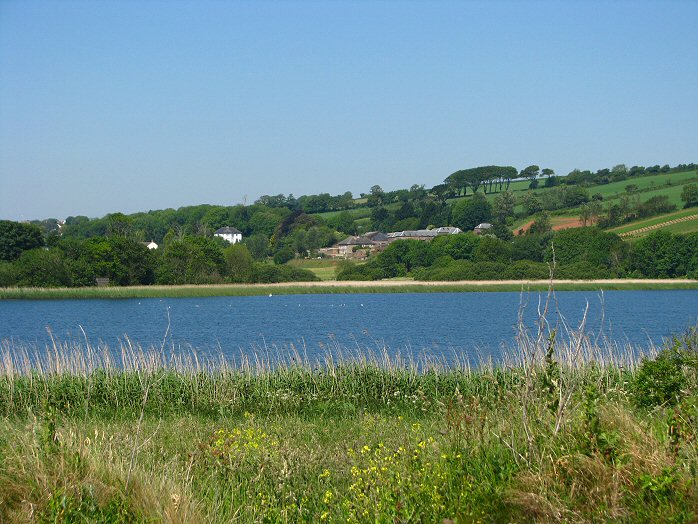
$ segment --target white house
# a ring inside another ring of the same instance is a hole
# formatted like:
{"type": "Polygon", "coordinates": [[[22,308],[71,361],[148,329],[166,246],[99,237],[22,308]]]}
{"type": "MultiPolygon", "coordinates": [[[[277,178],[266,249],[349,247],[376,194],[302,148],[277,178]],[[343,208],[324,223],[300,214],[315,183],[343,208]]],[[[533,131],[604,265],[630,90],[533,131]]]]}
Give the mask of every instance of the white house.
{"type": "Polygon", "coordinates": [[[223,227],[214,232],[214,236],[222,238],[232,244],[242,241],[242,233],[234,227],[223,227]]]}
{"type": "Polygon", "coordinates": [[[144,245],[150,250],[155,250],[159,248],[158,244],[151,240],[150,242],[143,242],[144,245]]]}

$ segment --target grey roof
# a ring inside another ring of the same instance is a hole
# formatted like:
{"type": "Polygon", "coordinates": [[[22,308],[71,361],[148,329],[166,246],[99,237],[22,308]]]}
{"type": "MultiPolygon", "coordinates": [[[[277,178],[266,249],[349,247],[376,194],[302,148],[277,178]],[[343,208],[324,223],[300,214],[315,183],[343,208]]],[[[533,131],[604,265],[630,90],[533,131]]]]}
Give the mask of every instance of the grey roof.
{"type": "Polygon", "coordinates": [[[388,233],[387,236],[391,238],[411,238],[420,237],[425,238],[434,237],[438,236],[436,230],[429,230],[423,229],[421,230],[411,230],[396,232],[388,233]]]}
{"type": "Polygon", "coordinates": [[[216,230],[214,234],[218,235],[219,234],[241,234],[241,231],[233,227],[223,227],[217,230],[216,230]]]}
{"type": "Polygon", "coordinates": [[[446,227],[440,227],[434,230],[436,231],[438,235],[453,234],[463,233],[462,232],[461,228],[449,226],[444,226],[446,227]]]}
{"type": "Polygon", "coordinates": [[[387,241],[389,237],[385,234],[381,232],[377,231],[373,231],[371,232],[367,232],[362,236],[366,238],[374,241],[375,242],[383,242],[387,241]]]}
{"type": "Polygon", "coordinates": [[[376,244],[378,242],[364,236],[351,236],[341,241],[337,244],[338,246],[359,245],[363,246],[372,245],[376,244]]]}
{"type": "Polygon", "coordinates": [[[493,227],[493,225],[489,223],[481,223],[474,228],[477,229],[489,229],[493,227]]]}

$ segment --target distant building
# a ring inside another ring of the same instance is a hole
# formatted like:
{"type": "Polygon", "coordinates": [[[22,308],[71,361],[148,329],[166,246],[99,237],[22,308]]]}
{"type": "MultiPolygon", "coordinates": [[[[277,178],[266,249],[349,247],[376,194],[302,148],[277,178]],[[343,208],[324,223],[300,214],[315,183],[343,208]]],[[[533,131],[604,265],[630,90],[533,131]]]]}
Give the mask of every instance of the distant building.
{"type": "Polygon", "coordinates": [[[234,227],[222,227],[215,232],[214,235],[215,236],[222,238],[232,244],[242,241],[242,233],[234,227]]]}
{"type": "Polygon", "coordinates": [[[409,231],[392,232],[387,234],[377,231],[369,232],[359,236],[351,236],[345,239],[331,247],[323,248],[318,251],[324,255],[330,257],[359,258],[365,258],[369,251],[373,253],[379,252],[386,248],[393,241],[404,239],[414,239],[418,240],[429,241],[438,236],[462,233],[462,230],[456,227],[440,227],[440,228],[409,231]]]}
{"type": "Polygon", "coordinates": [[[489,233],[493,226],[492,224],[488,223],[481,223],[474,228],[474,233],[480,235],[489,233]]]}
{"type": "Polygon", "coordinates": [[[372,231],[359,236],[350,236],[331,247],[319,249],[320,253],[330,257],[358,258],[362,258],[366,255],[366,250],[370,249],[374,251],[381,250],[389,244],[390,238],[382,232],[372,231]]]}
{"type": "Polygon", "coordinates": [[[144,245],[150,250],[154,250],[158,249],[159,245],[152,240],[149,242],[143,242],[143,246],[144,245]]]}
{"type": "Polygon", "coordinates": [[[391,241],[402,239],[412,239],[429,241],[438,236],[462,233],[462,230],[456,227],[449,227],[441,227],[433,229],[411,230],[387,233],[387,235],[391,241]]]}

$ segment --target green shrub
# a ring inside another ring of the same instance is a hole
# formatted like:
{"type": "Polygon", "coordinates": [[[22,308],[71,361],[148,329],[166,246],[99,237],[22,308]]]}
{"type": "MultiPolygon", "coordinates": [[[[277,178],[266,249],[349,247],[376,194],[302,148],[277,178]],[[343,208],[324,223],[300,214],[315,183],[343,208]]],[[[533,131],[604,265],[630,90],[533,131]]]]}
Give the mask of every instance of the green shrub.
{"type": "Polygon", "coordinates": [[[675,337],[670,345],[664,348],[654,360],[643,359],[635,378],[633,389],[636,404],[643,407],[652,407],[660,405],[674,406],[687,395],[695,391],[698,381],[698,329],[692,327],[681,338],[675,337]]]}

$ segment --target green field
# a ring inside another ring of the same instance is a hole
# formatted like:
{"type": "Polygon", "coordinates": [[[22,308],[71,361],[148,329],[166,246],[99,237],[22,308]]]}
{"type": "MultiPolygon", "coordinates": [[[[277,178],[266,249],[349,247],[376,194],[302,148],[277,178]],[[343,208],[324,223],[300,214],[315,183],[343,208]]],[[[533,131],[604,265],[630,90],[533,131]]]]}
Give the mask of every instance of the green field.
{"type": "Polygon", "coordinates": [[[674,234],[686,234],[691,233],[698,232],[698,218],[689,221],[668,225],[661,230],[674,234]]]}
{"type": "Polygon", "coordinates": [[[218,357],[211,360],[169,350],[121,347],[122,368],[101,349],[61,343],[45,352],[6,344],[0,362],[0,522],[204,523],[335,522],[369,523],[584,522],[695,522],[698,505],[698,383],[695,366],[698,335],[694,330],[680,336],[657,360],[641,363],[633,348],[611,351],[580,331],[523,333],[509,351],[508,363],[498,367],[460,360],[449,365],[417,356],[392,357],[382,352],[310,362],[297,353],[273,363],[264,355],[239,360],[235,366],[218,357]]]}
{"type": "Polygon", "coordinates": [[[672,220],[698,214],[698,208],[690,208],[658,216],[640,220],[628,223],[621,226],[609,229],[608,231],[619,234],[628,232],[643,228],[665,223],[672,220]]]}
{"type": "MultiPolygon", "coordinates": [[[[654,196],[665,191],[672,195],[678,190],[679,196],[683,185],[689,183],[694,183],[698,181],[698,172],[694,171],[688,171],[680,173],[672,173],[640,177],[629,179],[623,181],[600,185],[592,186],[587,188],[591,194],[601,193],[605,200],[616,198],[623,194],[627,194],[626,187],[629,185],[634,185],[638,188],[635,193],[640,194],[643,201],[647,200],[644,192],[649,191],[654,193],[650,196],[654,196]]],[[[672,201],[677,204],[680,200],[672,201]]]]}
{"type": "Polygon", "coordinates": [[[317,277],[324,281],[335,279],[336,269],[338,264],[338,260],[326,259],[294,259],[288,262],[288,265],[295,267],[312,271],[317,277]]]}

